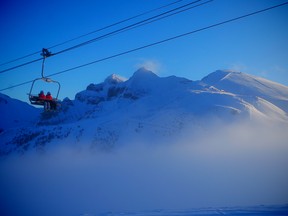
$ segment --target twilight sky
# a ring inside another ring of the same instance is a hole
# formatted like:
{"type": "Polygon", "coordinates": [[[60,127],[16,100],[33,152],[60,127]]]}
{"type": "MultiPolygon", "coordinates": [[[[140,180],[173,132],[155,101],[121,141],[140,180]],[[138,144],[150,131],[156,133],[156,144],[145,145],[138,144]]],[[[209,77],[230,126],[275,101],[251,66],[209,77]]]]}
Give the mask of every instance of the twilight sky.
{"type": "MultiPolygon", "coordinates": [[[[173,75],[187,78],[193,80],[198,80],[218,69],[231,69],[266,78],[288,86],[288,3],[286,5],[236,21],[202,31],[164,43],[64,73],[51,77],[61,83],[60,99],[67,97],[73,100],[76,93],[85,89],[88,84],[101,82],[108,76],[113,73],[129,78],[139,67],[145,66],[162,77],[173,75]]],[[[1,28],[0,41],[0,71],[40,58],[40,54],[36,54],[24,59],[3,65],[2,64],[14,59],[27,55],[69,40],[142,13],[173,3],[169,6],[152,12],[112,27],[86,36],[49,50],[54,54],[65,49],[136,23],[177,7],[193,2],[193,0],[93,0],[77,1],[59,0],[41,1],[5,0],[0,2],[0,24],[1,28]]],[[[286,2],[285,0],[215,0],[178,14],[89,44],[51,57],[46,60],[45,75],[59,72],[120,53],[215,24],[279,4],[286,2]]],[[[0,89],[30,81],[41,76],[41,60],[34,63],[9,71],[0,74],[0,89]]],[[[0,92],[11,97],[26,101],[32,83],[0,92]]],[[[54,91],[56,86],[39,83],[35,90],[42,87],[44,91],[54,91]]],[[[208,2],[203,0],[193,5],[208,2]]]]}

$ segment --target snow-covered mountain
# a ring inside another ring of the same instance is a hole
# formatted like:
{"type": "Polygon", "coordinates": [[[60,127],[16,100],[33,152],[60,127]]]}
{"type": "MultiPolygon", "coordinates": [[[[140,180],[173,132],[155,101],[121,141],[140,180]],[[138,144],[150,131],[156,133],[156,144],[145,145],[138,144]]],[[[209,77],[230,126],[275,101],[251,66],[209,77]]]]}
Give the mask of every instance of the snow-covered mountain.
{"type": "Polygon", "coordinates": [[[217,71],[197,82],[175,76],[167,77],[159,77],[152,72],[141,68],[128,80],[116,75],[108,76],[102,83],[91,84],[84,90],[76,94],[73,100],[66,98],[62,102],[58,112],[44,112],[20,101],[1,95],[0,105],[1,121],[0,144],[0,215],[27,215],[31,216],[70,215],[210,215],[236,214],[240,212],[244,215],[258,214],[283,215],[287,212],[288,165],[288,133],[288,117],[287,113],[288,87],[257,77],[243,73],[228,71],[217,71]]]}
{"type": "Polygon", "coordinates": [[[180,136],[191,127],[196,128],[207,127],[214,122],[228,123],[245,120],[277,122],[288,124],[288,87],[265,79],[238,72],[219,70],[208,75],[200,81],[194,81],[174,76],[162,78],[142,67],[133,74],[131,78],[127,80],[116,75],[109,76],[104,82],[97,84],[91,84],[83,91],[77,93],[74,100],[64,99],[58,112],[52,112],[39,114],[39,110],[27,104],[0,94],[0,107],[1,113],[0,154],[5,155],[15,152],[22,153],[29,151],[45,151],[59,145],[70,145],[80,149],[84,148],[108,150],[133,140],[142,141],[150,143],[156,140],[169,140],[180,136]]]}
{"type": "Polygon", "coordinates": [[[12,128],[31,125],[32,122],[36,122],[35,121],[38,116],[39,118],[40,110],[26,103],[19,100],[13,99],[5,95],[0,93],[0,110],[1,116],[0,127],[0,131],[7,130],[7,129],[12,128]]]}
{"type": "MultiPolygon", "coordinates": [[[[258,97],[259,100],[255,100],[264,105],[266,102],[266,106],[269,106],[268,101],[272,105],[274,105],[281,109],[287,113],[288,111],[288,102],[287,100],[288,90],[287,86],[282,85],[268,80],[239,72],[225,71],[217,71],[202,79],[202,81],[219,89],[236,94],[242,97],[249,101],[248,97],[258,97]]],[[[252,104],[257,105],[258,104],[252,104]]]]}

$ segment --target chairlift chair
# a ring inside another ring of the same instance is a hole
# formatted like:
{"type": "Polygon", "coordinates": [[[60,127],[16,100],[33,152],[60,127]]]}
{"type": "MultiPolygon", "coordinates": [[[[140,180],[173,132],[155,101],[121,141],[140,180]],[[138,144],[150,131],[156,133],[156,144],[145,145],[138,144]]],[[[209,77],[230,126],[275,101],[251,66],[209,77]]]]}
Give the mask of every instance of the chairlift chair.
{"type": "Polygon", "coordinates": [[[29,96],[29,100],[31,104],[35,105],[39,105],[44,106],[45,100],[41,99],[39,99],[38,94],[34,93],[33,94],[34,84],[38,81],[42,81],[50,83],[54,83],[57,84],[58,87],[56,97],[54,96],[53,100],[56,101],[58,101],[58,98],[61,87],[61,84],[59,82],[46,77],[40,77],[42,78],[37,78],[33,80],[32,85],[28,94],[29,96]]]}
{"type": "Polygon", "coordinates": [[[40,99],[38,96],[38,92],[37,94],[33,92],[34,88],[34,84],[39,81],[43,81],[49,83],[53,83],[57,84],[57,93],[55,97],[54,95],[53,102],[54,100],[57,104],[59,93],[61,88],[61,84],[57,81],[50,79],[52,78],[46,77],[44,75],[44,67],[45,59],[53,54],[46,49],[43,48],[42,51],[43,60],[42,63],[42,70],[41,77],[39,78],[34,79],[31,86],[30,91],[28,94],[30,103],[33,105],[37,105],[44,106],[46,101],[47,100],[40,99]]]}

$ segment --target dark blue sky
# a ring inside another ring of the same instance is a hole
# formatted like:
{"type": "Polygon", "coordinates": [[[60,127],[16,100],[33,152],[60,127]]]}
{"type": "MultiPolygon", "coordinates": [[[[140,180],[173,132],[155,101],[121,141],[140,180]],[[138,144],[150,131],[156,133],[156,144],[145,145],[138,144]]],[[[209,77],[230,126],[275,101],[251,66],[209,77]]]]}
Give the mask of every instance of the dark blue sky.
{"type": "MultiPolygon", "coordinates": [[[[231,69],[270,79],[288,86],[288,5],[259,14],[185,37],[92,65],[53,77],[62,83],[61,99],[67,96],[73,99],[76,93],[86,88],[87,84],[100,82],[113,73],[129,78],[138,67],[145,66],[162,76],[176,75],[197,81],[217,69],[231,69]]],[[[8,61],[40,50],[44,47],[49,47],[144,12],[174,2],[173,0],[139,0],[135,1],[127,0],[121,0],[49,1],[37,1],[5,0],[0,2],[0,22],[1,26],[0,45],[2,52],[0,56],[0,64],[8,61]]],[[[285,2],[284,0],[214,0],[212,2],[151,24],[140,27],[47,59],[46,64],[46,74],[52,74],[99,59],[201,28],[285,2]]],[[[8,72],[0,74],[0,89],[35,79],[41,75],[41,61],[8,72]]],[[[160,13],[190,2],[189,0],[183,0],[175,4],[110,29],[90,35],[50,50],[54,53],[66,48],[160,13]]],[[[1,92],[17,99],[25,100],[30,89],[30,84],[1,92]]],[[[0,66],[0,70],[39,58],[41,55],[36,55],[10,64],[0,66]]]]}

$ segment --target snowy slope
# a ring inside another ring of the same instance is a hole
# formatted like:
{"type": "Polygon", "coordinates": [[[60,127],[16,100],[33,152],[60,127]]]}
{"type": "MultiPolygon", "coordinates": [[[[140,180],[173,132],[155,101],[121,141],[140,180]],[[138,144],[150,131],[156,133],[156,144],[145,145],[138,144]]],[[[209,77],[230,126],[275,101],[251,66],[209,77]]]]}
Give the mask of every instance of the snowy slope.
{"type": "Polygon", "coordinates": [[[227,71],[217,71],[198,81],[194,81],[174,76],[162,78],[142,67],[128,80],[116,75],[111,75],[104,82],[97,84],[90,84],[84,91],[77,93],[74,100],[64,99],[59,113],[43,113],[36,123],[37,127],[35,129],[35,122],[29,126],[28,122],[37,114],[37,109],[21,102],[9,99],[2,99],[1,108],[6,115],[2,127],[8,128],[14,126],[0,135],[0,142],[7,144],[1,147],[2,154],[7,154],[15,151],[22,153],[28,150],[44,151],[48,146],[56,146],[64,141],[77,148],[110,149],[132,140],[151,142],[151,140],[165,139],[170,140],[181,135],[183,131],[187,130],[191,127],[204,128],[215,122],[229,123],[251,119],[259,121],[288,123],[287,115],[288,87],[257,77],[242,73],[227,71]],[[25,122],[25,127],[15,127],[22,125],[13,123],[15,119],[24,124],[25,122]],[[5,101],[9,104],[9,108],[5,101]]]}
{"type": "Polygon", "coordinates": [[[10,128],[21,126],[25,126],[30,124],[39,116],[40,112],[40,110],[33,107],[21,101],[14,99],[11,98],[5,95],[0,93],[0,114],[1,112],[0,130],[4,130],[10,128]]]}
{"type": "Polygon", "coordinates": [[[203,208],[184,210],[183,209],[179,210],[162,210],[162,209],[146,211],[138,212],[116,212],[111,213],[111,212],[96,214],[83,214],[86,216],[127,216],[183,216],[208,216],[231,215],[239,215],[246,216],[257,215],[261,216],[266,215],[271,216],[273,215],[284,216],[288,214],[288,205],[272,205],[268,206],[260,205],[259,206],[239,207],[235,207],[213,208],[203,208]]]}
{"type": "Polygon", "coordinates": [[[287,113],[288,111],[288,90],[287,86],[282,85],[263,78],[257,77],[247,74],[239,72],[235,72],[227,70],[219,70],[210,74],[202,79],[202,81],[221,90],[222,90],[236,94],[241,95],[242,97],[246,96],[255,97],[259,97],[273,104],[281,109],[287,113]]]}

